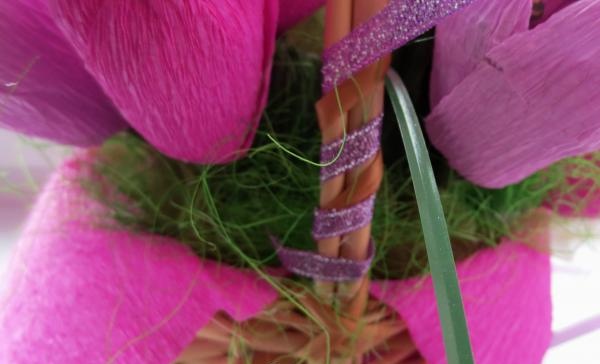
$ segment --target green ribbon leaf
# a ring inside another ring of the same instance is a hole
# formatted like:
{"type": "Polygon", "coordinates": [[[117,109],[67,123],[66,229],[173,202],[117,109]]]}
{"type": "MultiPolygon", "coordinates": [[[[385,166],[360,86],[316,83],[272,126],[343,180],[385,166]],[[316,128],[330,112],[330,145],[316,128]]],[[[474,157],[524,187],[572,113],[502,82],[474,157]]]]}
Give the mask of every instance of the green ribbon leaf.
{"type": "Polygon", "coordinates": [[[445,219],[436,182],[424,138],[413,106],[407,91],[402,81],[395,71],[390,70],[386,79],[386,88],[390,96],[404,144],[417,201],[435,293],[443,334],[447,360],[449,364],[467,364],[474,363],[456,271],[453,255],[445,219]]]}

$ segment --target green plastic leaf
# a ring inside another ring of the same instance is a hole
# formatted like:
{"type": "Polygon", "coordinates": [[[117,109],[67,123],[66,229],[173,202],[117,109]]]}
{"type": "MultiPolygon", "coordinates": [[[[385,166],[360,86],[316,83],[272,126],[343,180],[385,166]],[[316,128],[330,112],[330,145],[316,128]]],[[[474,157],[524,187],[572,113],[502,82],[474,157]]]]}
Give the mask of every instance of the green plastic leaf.
{"type": "Polygon", "coordinates": [[[436,182],[424,138],[413,106],[407,91],[401,79],[394,71],[390,69],[386,83],[386,88],[389,94],[397,119],[408,161],[418,206],[436,298],[443,334],[447,360],[449,364],[466,364],[473,363],[473,359],[467,326],[456,271],[450,240],[436,182]]]}

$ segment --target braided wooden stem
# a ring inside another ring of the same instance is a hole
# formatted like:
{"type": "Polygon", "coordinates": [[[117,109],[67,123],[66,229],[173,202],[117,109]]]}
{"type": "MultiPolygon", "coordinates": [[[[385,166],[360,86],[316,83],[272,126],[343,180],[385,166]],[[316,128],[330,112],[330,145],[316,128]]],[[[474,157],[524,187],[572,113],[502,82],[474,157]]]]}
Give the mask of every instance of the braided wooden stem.
{"type": "MultiPolygon", "coordinates": [[[[389,56],[367,67],[326,95],[316,104],[322,136],[322,143],[327,144],[343,136],[342,122],[345,122],[346,131],[351,132],[382,113],[384,92],[384,76],[389,64],[389,56]]],[[[337,176],[321,183],[320,207],[326,209],[347,207],[363,200],[378,190],[382,178],[383,168],[382,156],[380,152],[375,156],[344,175],[337,176]]],[[[327,0],[324,42],[326,48],[341,40],[355,27],[367,20],[385,7],[387,0],[327,0]]],[[[328,282],[316,282],[317,291],[326,299],[330,301],[335,296],[340,302],[346,314],[351,317],[359,318],[366,306],[368,295],[368,276],[356,282],[335,285],[328,282]]],[[[363,260],[367,258],[371,227],[369,225],[344,236],[325,239],[317,241],[319,253],[329,257],[342,257],[354,260],[363,260]]]]}
{"type": "MultiPolygon", "coordinates": [[[[335,285],[329,282],[316,282],[318,298],[306,292],[294,292],[295,300],[311,314],[302,313],[288,300],[283,297],[259,315],[245,322],[238,323],[221,313],[199,332],[197,337],[174,363],[181,364],[243,363],[265,364],[270,363],[325,363],[328,357],[332,364],[362,363],[369,354],[378,353],[368,362],[386,364],[425,364],[408,333],[406,325],[384,304],[368,298],[369,281],[367,276],[356,282],[335,285]],[[331,304],[335,297],[343,309],[341,317],[331,304]]],[[[355,74],[352,79],[337,85],[336,90],[325,95],[316,105],[323,143],[329,143],[343,136],[342,120],[349,133],[382,113],[384,92],[384,77],[391,58],[385,57],[355,74]]],[[[345,174],[327,180],[321,185],[320,207],[324,209],[341,208],[353,205],[364,200],[378,190],[383,174],[382,156],[380,152],[372,158],[345,174]]],[[[327,0],[325,46],[330,46],[345,37],[351,30],[381,10],[388,0],[327,0]]],[[[362,260],[367,258],[371,229],[370,225],[345,236],[318,240],[318,250],[323,256],[362,260]]]]}
{"type": "Polygon", "coordinates": [[[354,320],[341,317],[328,305],[324,305],[321,300],[304,292],[296,292],[296,299],[309,312],[312,318],[308,318],[302,313],[288,300],[279,300],[258,316],[242,323],[238,323],[222,313],[217,314],[210,323],[199,332],[197,337],[173,363],[178,364],[248,363],[257,364],[293,364],[297,363],[316,364],[326,363],[328,357],[331,364],[362,364],[365,358],[371,356],[370,364],[424,364],[404,324],[395,317],[395,313],[380,302],[370,301],[359,327],[351,333],[347,328],[354,320]]]}

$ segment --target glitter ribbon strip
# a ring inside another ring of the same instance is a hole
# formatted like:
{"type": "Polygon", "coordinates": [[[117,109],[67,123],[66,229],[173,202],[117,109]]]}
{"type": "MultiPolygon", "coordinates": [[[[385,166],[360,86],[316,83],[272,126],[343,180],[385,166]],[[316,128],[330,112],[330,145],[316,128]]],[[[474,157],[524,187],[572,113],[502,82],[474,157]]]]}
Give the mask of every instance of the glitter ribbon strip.
{"type": "Polygon", "coordinates": [[[382,56],[391,52],[435,26],[441,19],[468,5],[474,0],[391,0],[389,4],[379,13],[352,31],[348,36],[324,51],[323,56],[323,91],[328,92],[336,85],[344,81],[357,71],[374,62],[382,56]]]}
{"type": "Polygon", "coordinates": [[[343,258],[334,258],[322,256],[317,253],[307,251],[285,248],[281,244],[276,238],[271,237],[272,244],[276,247],[279,259],[285,268],[289,271],[301,276],[324,281],[340,282],[353,281],[359,279],[365,275],[369,269],[374,256],[374,243],[372,239],[369,243],[368,259],[361,261],[355,261],[343,258]]]}
{"type": "Polygon", "coordinates": [[[366,199],[352,206],[345,208],[325,210],[323,209],[315,209],[312,235],[316,240],[343,235],[359,229],[369,224],[372,218],[375,199],[375,194],[373,194],[366,199]]]}
{"type": "MultiPolygon", "coordinates": [[[[338,159],[333,163],[321,168],[320,177],[322,182],[352,169],[371,158],[376,154],[380,147],[382,120],[383,115],[379,115],[362,127],[348,134],[342,151],[338,159]]],[[[343,142],[342,138],[321,147],[321,163],[325,164],[335,159],[343,142]]]]}

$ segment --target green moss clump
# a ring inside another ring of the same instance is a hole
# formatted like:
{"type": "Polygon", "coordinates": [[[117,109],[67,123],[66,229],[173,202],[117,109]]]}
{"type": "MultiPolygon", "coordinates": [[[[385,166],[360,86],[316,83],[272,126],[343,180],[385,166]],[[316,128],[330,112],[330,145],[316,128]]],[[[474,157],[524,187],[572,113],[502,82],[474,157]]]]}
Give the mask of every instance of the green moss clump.
{"type": "MultiPolygon", "coordinates": [[[[83,181],[95,197],[109,206],[115,219],[128,229],[170,236],[190,246],[198,255],[236,266],[275,266],[278,262],[269,238],[270,234],[280,237],[285,245],[306,250],[316,249],[310,235],[314,207],[318,201],[319,187],[318,168],[291,157],[268,139],[267,134],[273,134],[286,147],[312,160],[318,160],[320,141],[314,106],[320,94],[319,61],[313,56],[300,53],[280,41],[274,66],[269,102],[252,148],[246,157],[228,165],[206,166],[188,164],[167,158],[132,132],[120,134],[106,142],[99,150],[95,170],[104,181],[83,181]],[[114,187],[119,193],[106,195],[102,184],[114,187]]],[[[567,168],[559,163],[519,183],[499,190],[490,190],[474,186],[449,169],[445,162],[436,164],[441,196],[456,257],[460,259],[483,247],[496,245],[501,237],[512,235],[522,218],[543,203],[551,192],[565,187],[567,168]]],[[[387,164],[385,177],[378,196],[373,223],[373,236],[378,245],[373,275],[383,278],[404,278],[427,271],[427,261],[416,201],[406,162],[401,152],[399,157],[387,164]]],[[[402,141],[396,140],[395,145],[400,146],[402,141]]]]}

